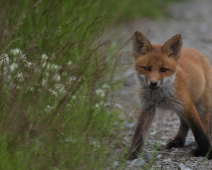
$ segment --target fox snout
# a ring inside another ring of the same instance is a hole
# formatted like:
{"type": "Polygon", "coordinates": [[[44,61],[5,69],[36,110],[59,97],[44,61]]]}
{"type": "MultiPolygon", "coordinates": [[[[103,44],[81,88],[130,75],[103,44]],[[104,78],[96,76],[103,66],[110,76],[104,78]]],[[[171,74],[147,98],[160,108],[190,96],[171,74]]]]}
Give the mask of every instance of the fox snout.
{"type": "Polygon", "coordinates": [[[150,86],[154,88],[157,87],[158,82],[156,81],[151,81],[150,84],[150,86]]]}
{"type": "Polygon", "coordinates": [[[137,73],[137,75],[139,82],[143,85],[141,86],[145,86],[149,88],[150,89],[157,89],[161,87],[163,83],[162,84],[163,81],[159,79],[158,80],[152,79],[150,79],[150,78],[143,75],[139,73],[137,73]]]}
{"type": "Polygon", "coordinates": [[[148,80],[147,82],[147,86],[151,89],[156,89],[161,87],[161,82],[159,79],[158,81],[152,80],[148,80]]]}

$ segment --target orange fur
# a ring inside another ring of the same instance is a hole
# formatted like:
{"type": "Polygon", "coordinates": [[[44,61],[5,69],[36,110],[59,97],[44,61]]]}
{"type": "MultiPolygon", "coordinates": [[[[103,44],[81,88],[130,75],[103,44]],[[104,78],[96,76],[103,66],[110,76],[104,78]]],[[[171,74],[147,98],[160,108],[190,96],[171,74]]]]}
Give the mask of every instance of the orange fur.
{"type": "Polygon", "coordinates": [[[133,51],[135,59],[135,69],[138,77],[139,97],[141,99],[140,104],[140,109],[136,128],[132,143],[128,155],[128,159],[133,159],[137,158],[139,151],[143,147],[146,134],[154,116],[156,108],[161,108],[175,111],[179,115],[181,123],[177,134],[173,140],[167,144],[166,148],[168,149],[174,147],[183,147],[189,128],[191,128],[198,146],[193,152],[194,156],[207,156],[210,160],[212,157],[210,139],[210,115],[212,76],[212,71],[210,63],[202,53],[192,48],[182,48],[182,42],[181,35],[176,35],[170,39],[163,45],[157,44],[153,45],[139,32],[135,32],[133,39],[133,51]]]}

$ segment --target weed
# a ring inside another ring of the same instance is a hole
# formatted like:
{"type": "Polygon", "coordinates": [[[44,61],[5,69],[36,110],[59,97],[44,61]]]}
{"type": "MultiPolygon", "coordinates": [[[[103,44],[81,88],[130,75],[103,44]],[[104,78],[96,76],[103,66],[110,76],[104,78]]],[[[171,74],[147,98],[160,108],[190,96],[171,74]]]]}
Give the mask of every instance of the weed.
{"type": "Polygon", "coordinates": [[[115,132],[119,129],[119,115],[121,106],[116,105],[107,107],[105,105],[108,94],[114,87],[112,81],[114,73],[115,65],[111,64],[114,52],[110,51],[111,45],[104,41],[98,40],[104,30],[115,16],[125,18],[127,13],[122,16],[123,7],[127,5],[127,0],[120,9],[113,1],[101,1],[93,0],[89,1],[77,0],[72,0],[68,1],[62,0],[49,1],[33,0],[4,0],[0,2],[0,61],[0,107],[1,111],[0,118],[0,127],[1,132],[0,143],[1,152],[0,157],[0,169],[12,170],[17,169],[23,170],[28,169],[34,170],[41,169],[99,169],[105,167],[111,167],[108,164],[110,156],[113,152],[109,147],[112,141],[116,140],[115,132]],[[113,12],[107,10],[110,6],[117,7],[113,12]]]}

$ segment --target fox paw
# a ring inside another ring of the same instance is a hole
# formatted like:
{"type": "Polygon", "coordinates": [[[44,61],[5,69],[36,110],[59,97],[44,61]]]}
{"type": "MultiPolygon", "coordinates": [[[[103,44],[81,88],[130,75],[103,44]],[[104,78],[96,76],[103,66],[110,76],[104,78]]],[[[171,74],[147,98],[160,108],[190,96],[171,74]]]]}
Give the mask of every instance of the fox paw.
{"type": "Polygon", "coordinates": [[[202,156],[201,150],[197,147],[197,148],[191,151],[192,155],[196,157],[201,156],[202,156]]]}
{"type": "Polygon", "coordinates": [[[125,159],[133,161],[131,160],[133,160],[138,158],[137,154],[134,152],[130,153],[125,154],[125,159]]]}
{"type": "Polygon", "coordinates": [[[179,148],[179,147],[183,147],[185,142],[181,140],[177,139],[179,140],[173,140],[167,143],[166,147],[164,148],[169,149],[170,149],[174,147],[179,148]]]}
{"type": "Polygon", "coordinates": [[[202,153],[201,149],[198,147],[195,149],[191,151],[193,152],[191,152],[193,156],[197,157],[202,156],[203,157],[207,157],[207,159],[211,160],[212,158],[212,151],[211,149],[208,153],[204,154],[206,153],[202,153]]]}

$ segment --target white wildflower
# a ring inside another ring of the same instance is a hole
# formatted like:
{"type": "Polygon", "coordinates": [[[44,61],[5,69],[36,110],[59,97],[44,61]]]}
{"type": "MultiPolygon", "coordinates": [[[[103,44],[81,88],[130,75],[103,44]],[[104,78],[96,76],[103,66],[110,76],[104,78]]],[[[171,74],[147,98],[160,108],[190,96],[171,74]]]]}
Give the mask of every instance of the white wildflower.
{"type": "Polygon", "coordinates": [[[110,86],[107,84],[103,84],[102,88],[105,89],[110,89],[110,86]]]}
{"type": "Polygon", "coordinates": [[[96,103],[95,106],[97,108],[98,108],[104,105],[104,103],[102,102],[98,102],[100,103],[96,103]]]}
{"type": "Polygon", "coordinates": [[[34,91],[34,87],[30,87],[29,89],[30,91],[34,91]]]}
{"type": "Polygon", "coordinates": [[[58,82],[62,79],[61,78],[59,74],[55,74],[53,78],[56,82],[58,82]]]}
{"type": "Polygon", "coordinates": [[[69,81],[75,81],[76,79],[76,77],[75,76],[71,76],[70,78],[69,76],[69,81]]]}
{"type": "Polygon", "coordinates": [[[22,53],[22,51],[18,48],[14,48],[16,49],[11,49],[10,52],[12,55],[17,55],[22,53]]]}
{"type": "Polygon", "coordinates": [[[11,81],[11,75],[8,75],[7,77],[8,81],[11,81]]]}
{"type": "MultiPolygon", "coordinates": [[[[48,63],[46,64],[45,62],[44,68],[46,65],[47,70],[50,70],[51,65],[48,63]]],[[[43,66],[43,65],[42,64],[42,66],[43,66]]]]}
{"type": "Polygon", "coordinates": [[[75,94],[74,96],[73,94],[72,99],[75,100],[76,98],[75,94]]]}
{"type": "Polygon", "coordinates": [[[12,72],[18,68],[18,64],[16,63],[12,63],[10,66],[10,71],[12,72]]]}
{"type": "Polygon", "coordinates": [[[22,60],[26,60],[26,58],[25,54],[23,54],[21,50],[17,48],[10,50],[10,53],[13,55],[18,55],[22,60]]]}
{"type": "Polygon", "coordinates": [[[1,63],[5,64],[9,64],[10,60],[9,59],[8,54],[4,53],[1,55],[1,59],[0,64],[3,64],[1,63]]]}
{"type": "Polygon", "coordinates": [[[67,64],[70,65],[72,65],[72,61],[70,59],[67,64]]]}
{"type": "Polygon", "coordinates": [[[122,110],[123,108],[123,106],[119,104],[115,104],[114,107],[122,110]]]}
{"type": "Polygon", "coordinates": [[[100,105],[97,103],[95,105],[96,108],[99,108],[100,105]]]}
{"type": "Polygon", "coordinates": [[[45,53],[41,55],[41,59],[43,60],[47,60],[48,58],[48,57],[45,53]]]}
{"type": "Polygon", "coordinates": [[[27,66],[30,67],[32,67],[33,63],[31,62],[27,62],[27,66]]]}
{"type": "Polygon", "coordinates": [[[45,86],[47,82],[47,80],[46,79],[42,79],[42,85],[45,86]]]}
{"type": "Polygon", "coordinates": [[[63,84],[57,84],[54,86],[56,91],[58,91],[61,95],[61,93],[65,93],[65,88],[63,84]]]}
{"type": "Polygon", "coordinates": [[[56,91],[50,90],[49,90],[51,94],[57,97],[58,97],[58,93],[56,91]]]}
{"type": "Polygon", "coordinates": [[[21,53],[20,52],[19,58],[25,61],[26,59],[26,55],[21,53]]]}
{"type": "Polygon", "coordinates": [[[69,142],[76,143],[77,141],[77,140],[70,137],[71,138],[67,138],[66,137],[65,142],[69,142]]]}
{"type": "Polygon", "coordinates": [[[58,70],[59,68],[60,67],[56,64],[52,64],[51,66],[50,64],[50,69],[53,70],[58,70]]]}
{"type": "Polygon", "coordinates": [[[16,63],[12,63],[10,66],[10,71],[13,72],[14,72],[14,69],[15,71],[18,67],[18,64],[16,63]]]}
{"type": "Polygon", "coordinates": [[[55,33],[58,34],[62,31],[62,27],[60,26],[58,27],[57,28],[57,29],[55,33]]]}
{"type": "Polygon", "coordinates": [[[94,140],[95,141],[91,141],[91,144],[96,147],[100,147],[100,143],[99,142],[94,140]]]}
{"type": "Polygon", "coordinates": [[[50,112],[53,108],[53,106],[47,105],[47,108],[46,106],[45,111],[50,112]]]}
{"type": "Polygon", "coordinates": [[[49,76],[49,72],[45,72],[44,74],[47,78],[49,76]]]}
{"type": "Polygon", "coordinates": [[[38,67],[34,67],[34,71],[35,73],[39,73],[40,72],[40,68],[38,67]]]}
{"type": "Polygon", "coordinates": [[[47,63],[45,62],[44,62],[41,67],[44,68],[45,67],[47,63]]]}
{"type": "Polygon", "coordinates": [[[20,82],[23,82],[24,81],[24,77],[22,73],[17,73],[19,74],[15,77],[18,78],[20,82]]]}
{"type": "Polygon", "coordinates": [[[105,91],[101,89],[98,89],[95,91],[97,95],[101,97],[105,97],[105,91]]]}
{"type": "Polygon", "coordinates": [[[55,84],[54,86],[56,90],[63,89],[64,89],[64,85],[60,83],[61,84],[55,84]]]}

